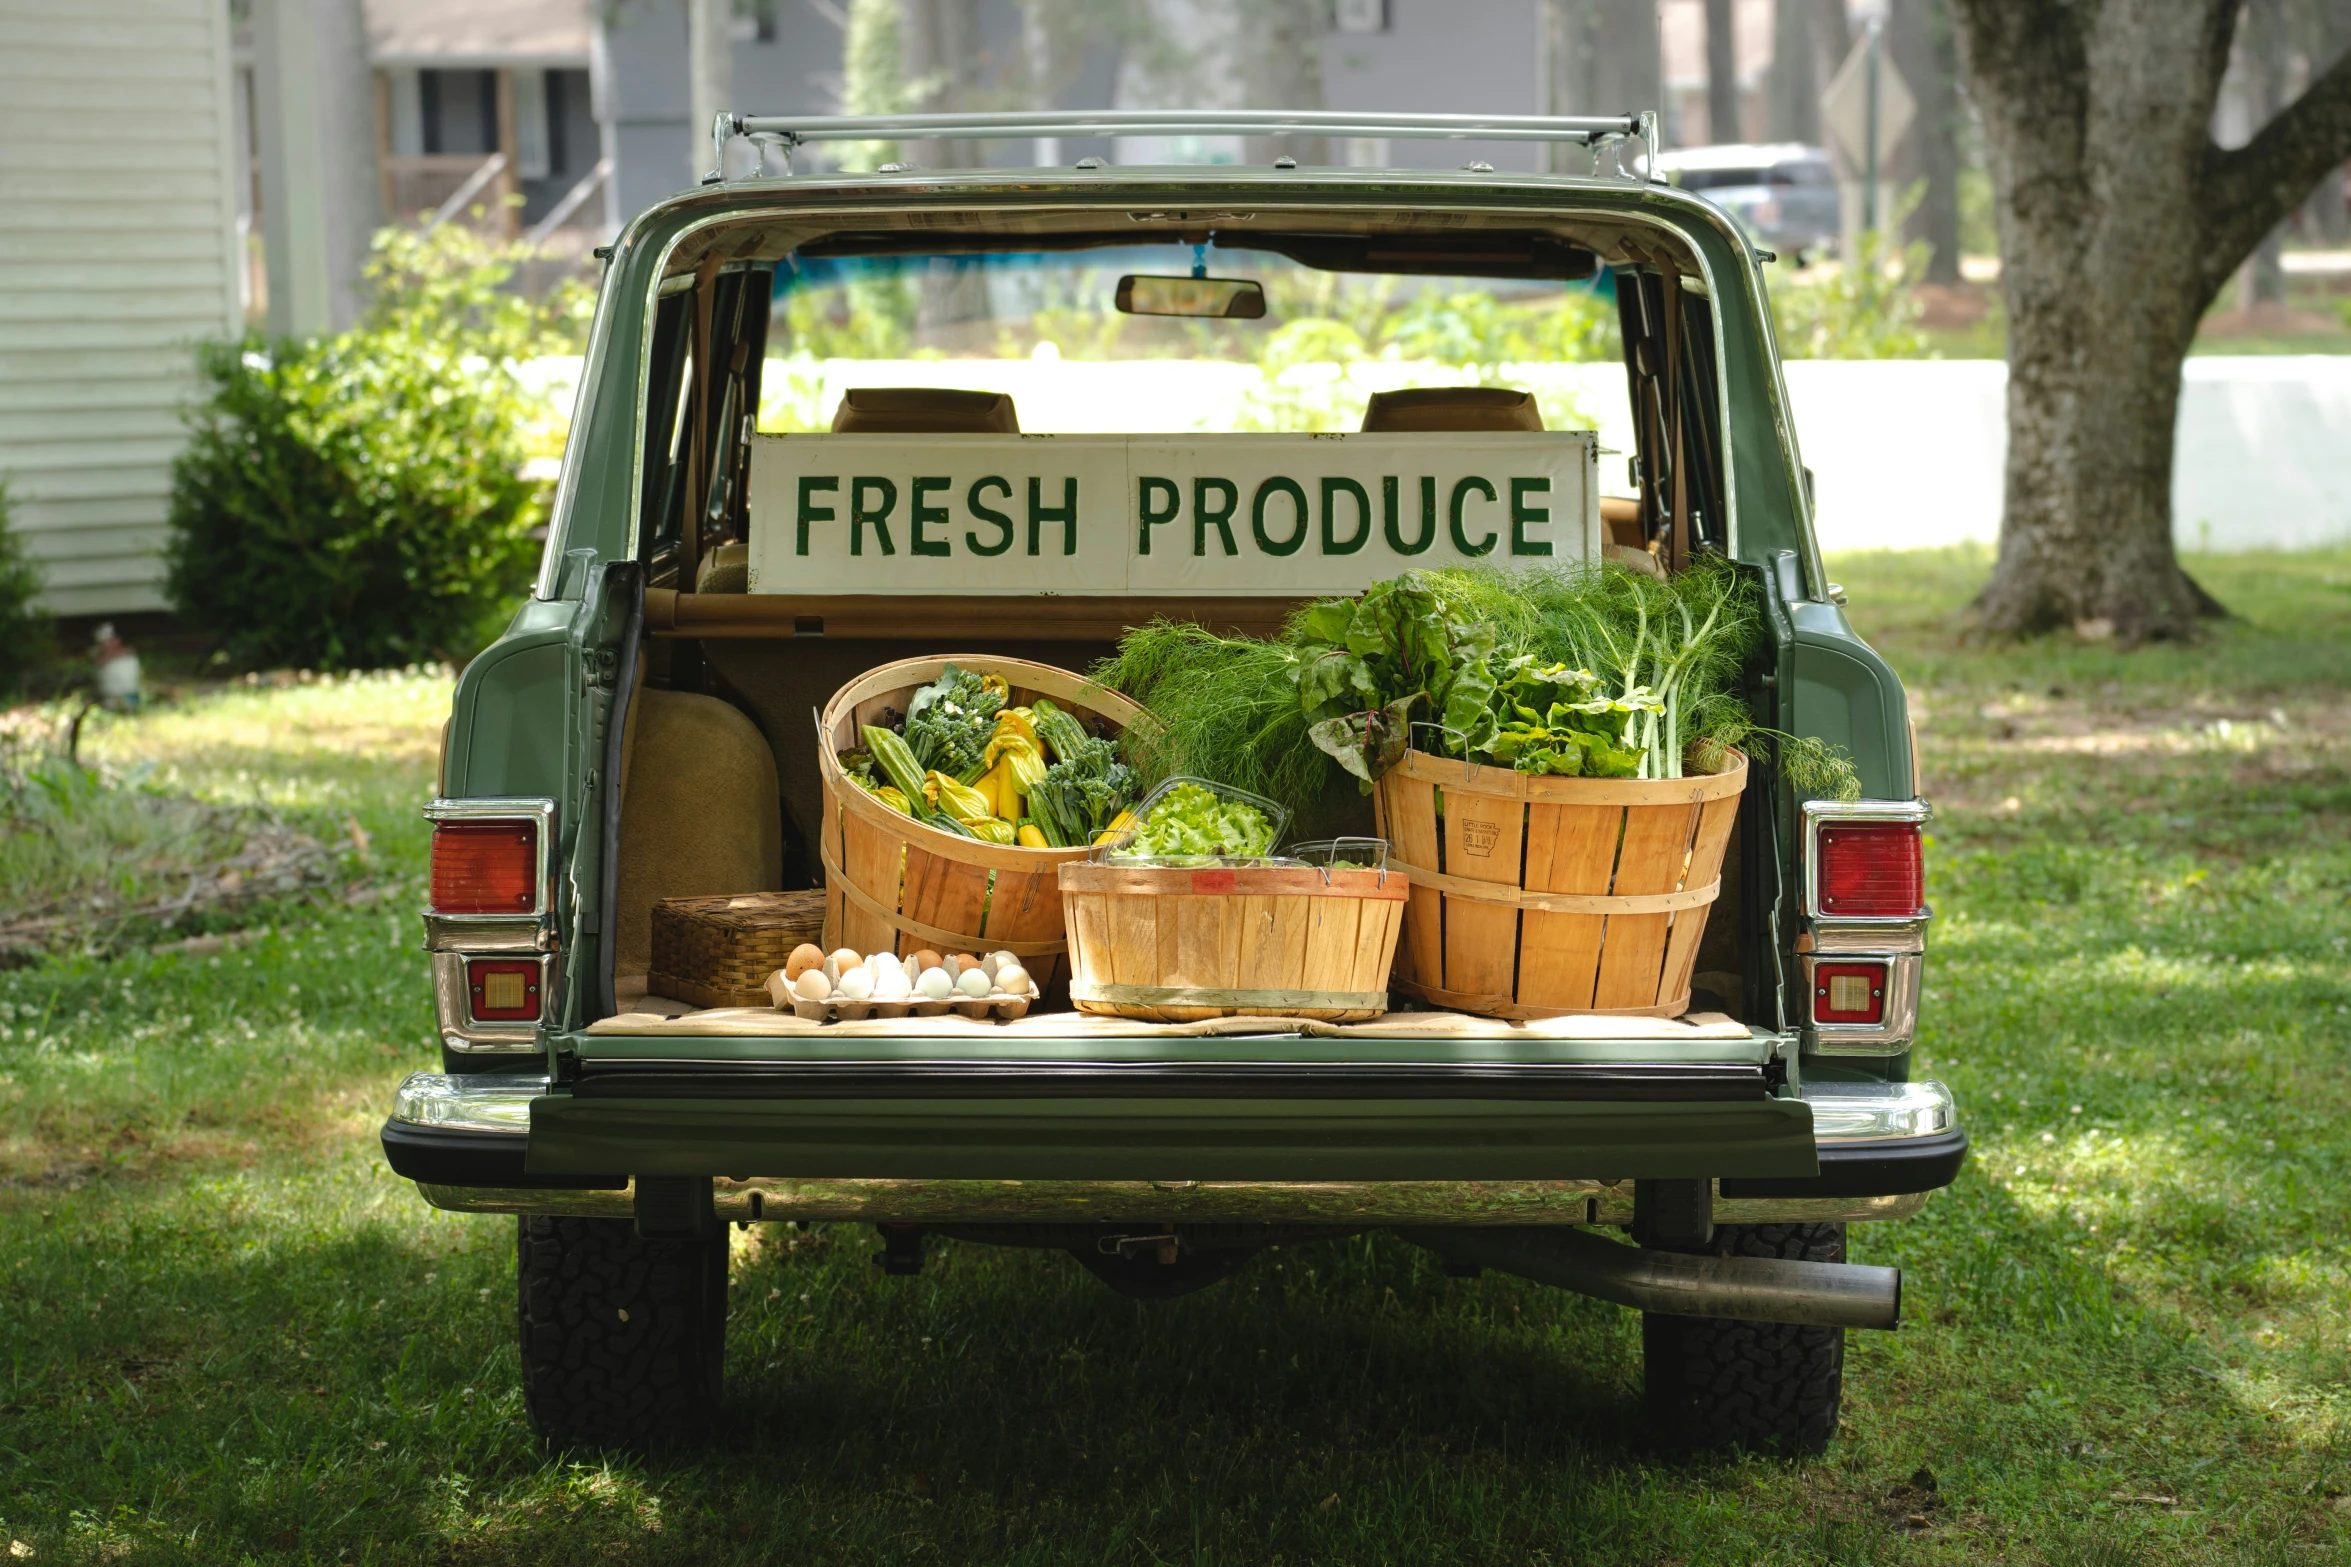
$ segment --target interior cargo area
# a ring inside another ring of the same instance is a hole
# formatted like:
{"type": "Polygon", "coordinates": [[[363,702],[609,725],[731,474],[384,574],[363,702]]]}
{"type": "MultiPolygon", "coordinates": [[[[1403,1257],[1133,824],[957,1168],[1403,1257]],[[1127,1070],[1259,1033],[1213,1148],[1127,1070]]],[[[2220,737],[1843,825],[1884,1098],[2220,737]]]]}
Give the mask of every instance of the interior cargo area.
{"type": "MultiPolygon", "coordinates": [[[[1125,630],[1160,619],[1192,620],[1221,632],[1271,635],[1302,600],[1254,594],[1000,598],[874,592],[807,594],[751,582],[751,451],[775,334],[786,332],[780,271],[908,254],[967,256],[1132,245],[1132,235],[1094,232],[1097,216],[1023,214],[1020,233],[940,235],[881,226],[862,231],[765,228],[680,248],[653,317],[642,473],[643,627],[626,684],[620,759],[610,1015],[588,1028],[589,1037],[706,1038],[1207,1040],[1282,1032],[1335,1041],[1624,1040],[1739,1053],[1779,1021],[1756,1003],[1774,981],[1752,973],[1751,910],[1776,889],[1777,864],[1756,865],[1744,850],[1773,791],[1760,769],[1722,850],[1721,876],[1683,1017],[1480,1018],[1408,1001],[1375,1022],[1323,1023],[1240,1017],[1178,1025],[1085,1015],[1071,1010],[1066,973],[1028,1015],[1010,1023],[948,1017],[815,1023],[773,1007],[705,1007],[651,987],[652,910],[661,900],[793,891],[824,884],[819,841],[826,806],[813,719],[843,686],[880,664],[949,655],[1020,659],[1082,674],[1111,653],[1125,630]]],[[[1612,278],[1640,447],[1597,503],[1607,558],[1662,575],[1702,552],[1729,555],[1710,306],[1695,260],[1628,226],[1571,235],[1471,226],[1442,234],[1374,233],[1372,220],[1317,225],[1347,232],[1281,232],[1268,220],[1156,237],[1229,252],[1250,249],[1335,275],[1612,278]]],[[[848,387],[825,420],[832,434],[1018,437],[1025,432],[1017,398],[996,390],[875,384],[848,387]]],[[[1370,397],[1360,429],[1435,443],[1460,435],[1544,430],[1544,411],[1525,389],[1491,384],[1385,390],[1370,397]]],[[[1317,836],[1374,833],[1371,799],[1362,798],[1309,825],[1317,836]]]]}

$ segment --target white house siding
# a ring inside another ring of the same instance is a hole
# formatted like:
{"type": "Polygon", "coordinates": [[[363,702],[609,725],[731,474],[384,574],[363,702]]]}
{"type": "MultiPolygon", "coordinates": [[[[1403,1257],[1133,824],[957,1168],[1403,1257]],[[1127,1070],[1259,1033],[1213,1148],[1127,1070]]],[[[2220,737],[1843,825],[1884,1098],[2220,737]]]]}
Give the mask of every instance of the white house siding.
{"type": "Polygon", "coordinates": [[[15,524],[46,575],[46,607],[57,614],[107,614],[159,608],[170,464],[185,437],[179,414],[193,388],[193,344],[240,331],[228,0],[0,0],[0,479],[8,484],[15,524]]]}

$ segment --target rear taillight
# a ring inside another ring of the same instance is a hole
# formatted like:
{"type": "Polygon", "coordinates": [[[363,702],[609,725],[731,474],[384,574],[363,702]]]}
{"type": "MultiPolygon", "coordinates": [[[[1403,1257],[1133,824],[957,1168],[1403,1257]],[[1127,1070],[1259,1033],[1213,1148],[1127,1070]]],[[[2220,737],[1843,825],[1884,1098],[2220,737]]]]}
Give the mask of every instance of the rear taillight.
{"type": "Polygon", "coordinates": [[[1921,827],[1913,822],[1830,821],[1818,826],[1816,878],[1817,914],[1823,918],[1917,918],[1924,913],[1921,827]]]}
{"type": "Polygon", "coordinates": [[[541,1013],[541,966],[535,961],[473,960],[466,965],[471,1016],[480,1021],[523,1021],[536,1019],[541,1013]]]}
{"type": "Polygon", "coordinates": [[[434,827],[430,880],[430,907],[436,914],[529,914],[537,908],[538,822],[529,818],[501,819],[440,820],[434,827]]]}
{"type": "Polygon", "coordinates": [[[1885,1021],[1888,966],[1883,963],[1834,963],[1822,961],[1813,965],[1813,1020],[1817,1023],[1873,1025],[1885,1021]]]}

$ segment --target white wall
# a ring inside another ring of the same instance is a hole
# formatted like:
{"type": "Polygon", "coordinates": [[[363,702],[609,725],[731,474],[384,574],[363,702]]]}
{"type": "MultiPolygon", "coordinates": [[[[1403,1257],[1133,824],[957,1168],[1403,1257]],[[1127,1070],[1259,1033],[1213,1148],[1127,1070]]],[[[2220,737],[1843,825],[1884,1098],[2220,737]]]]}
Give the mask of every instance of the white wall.
{"type": "Polygon", "coordinates": [[[192,388],[192,343],[239,331],[230,51],[226,0],[0,0],[0,332],[0,479],[8,483],[16,524],[47,577],[46,608],[58,613],[110,613],[162,607],[160,558],[172,460],[185,435],[177,412],[192,388]]]}
{"type": "MultiPolygon", "coordinates": [[[[1997,540],[2005,453],[2005,365],[1998,361],[1796,361],[1785,367],[1805,462],[1816,472],[1816,530],[1822,549],[1912,548],[1997,540]]],[[[2351,539],[2351,356],[2191,357],[2185,367],[2175,463],[2175,540],[2182,548],[2221,551],[2308,547],[2351,539]]]]}
{"type": "MultiPolygon", "coordinates": [[[[2005,365],[1998,361],[1795,361],[1785,366],[1802,455],[1816,473],[1817,535],[1824,550],[1926,548],[1997,539],[2003,482],[2005,365]]],[[[2182,548],[2221,551],[2313,547],[2351,539],[2351,356],[2191,358],[2185,373],[2175,486],[2176,538],[2182,548]]],[[[1369,391],[1450,380],[1443,367],[1370,361],[1343,372],[1336,365],[1302,365],[1287,373],[1292,400],[1268,406],[1262,374],[1252,365],[1214,361],[1090,362],[1035,358],[884,361],[770,361],[764,382],[762,428],[822,428],[843,390],[855,385],[932,385],[1007,392],[1015,399],[1023,429],[1044,433],[1136,433],[1247,428],[1253,413],[1295,415],[1300,406],[1352,411],[1369,391]]],[[[1603,490],[1623,492],[1633,435],[1622,370],[1609,364],[1503,366],[1502,378],[1537,392],[1549,425],[1600,431],[1603,490]]],[[[549,358],[529,372],[554,419],[570,408],[581,361],[549,358]]],[[[1353,428],[1351,411],[1328,427],[1353,428]]]]}

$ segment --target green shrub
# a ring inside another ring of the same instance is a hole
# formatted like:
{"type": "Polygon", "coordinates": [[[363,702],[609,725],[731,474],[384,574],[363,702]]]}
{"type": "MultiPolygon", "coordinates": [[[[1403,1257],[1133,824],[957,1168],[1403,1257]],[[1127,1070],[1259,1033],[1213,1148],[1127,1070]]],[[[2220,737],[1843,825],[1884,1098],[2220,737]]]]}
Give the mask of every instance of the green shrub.
{"type": "Polygon", "coordinates": [[[528,583],[536,557],[537,487],[521,477],[524,430],[533,410],[512,373],[516,359],[562,348],[579,315],[576,292],[537,306],[503,289],[515,258],[453,228],[428,237],[391,231],[377,240],[374,307],[356,330],[313,342],[213,344],[198,352],[206,396],[190,416],[192,439],[175,466],[167,586],[177,610],[240,663],[329,669],[383,667],[466,655],[486,641],[528,583]]]}
{"type": "Polygon", "coordinates": [[[37,566],[25,552],[22,540],[11,525],[9,501],[5,486],[0,484],[0,698],[23,692],[34,673],[54,658],[54,629],[50,620],[32,607],[42,585],[37,566]]]}
{"type": "Polygon", "coordinates": [[[1880,359],[1929,357],[1929,344],[1917,325],[1921,307],[1915,292],[1925,273],[1932,249],[1923,240],[1902,244],[1894,239],[1923,195],[1923,182],[1900,195],[1884,229],[1866,230],[1857,236],[1852,256],[1771,288],[1771,303],[1782,356],[1789,359],[1880,359]]]}

